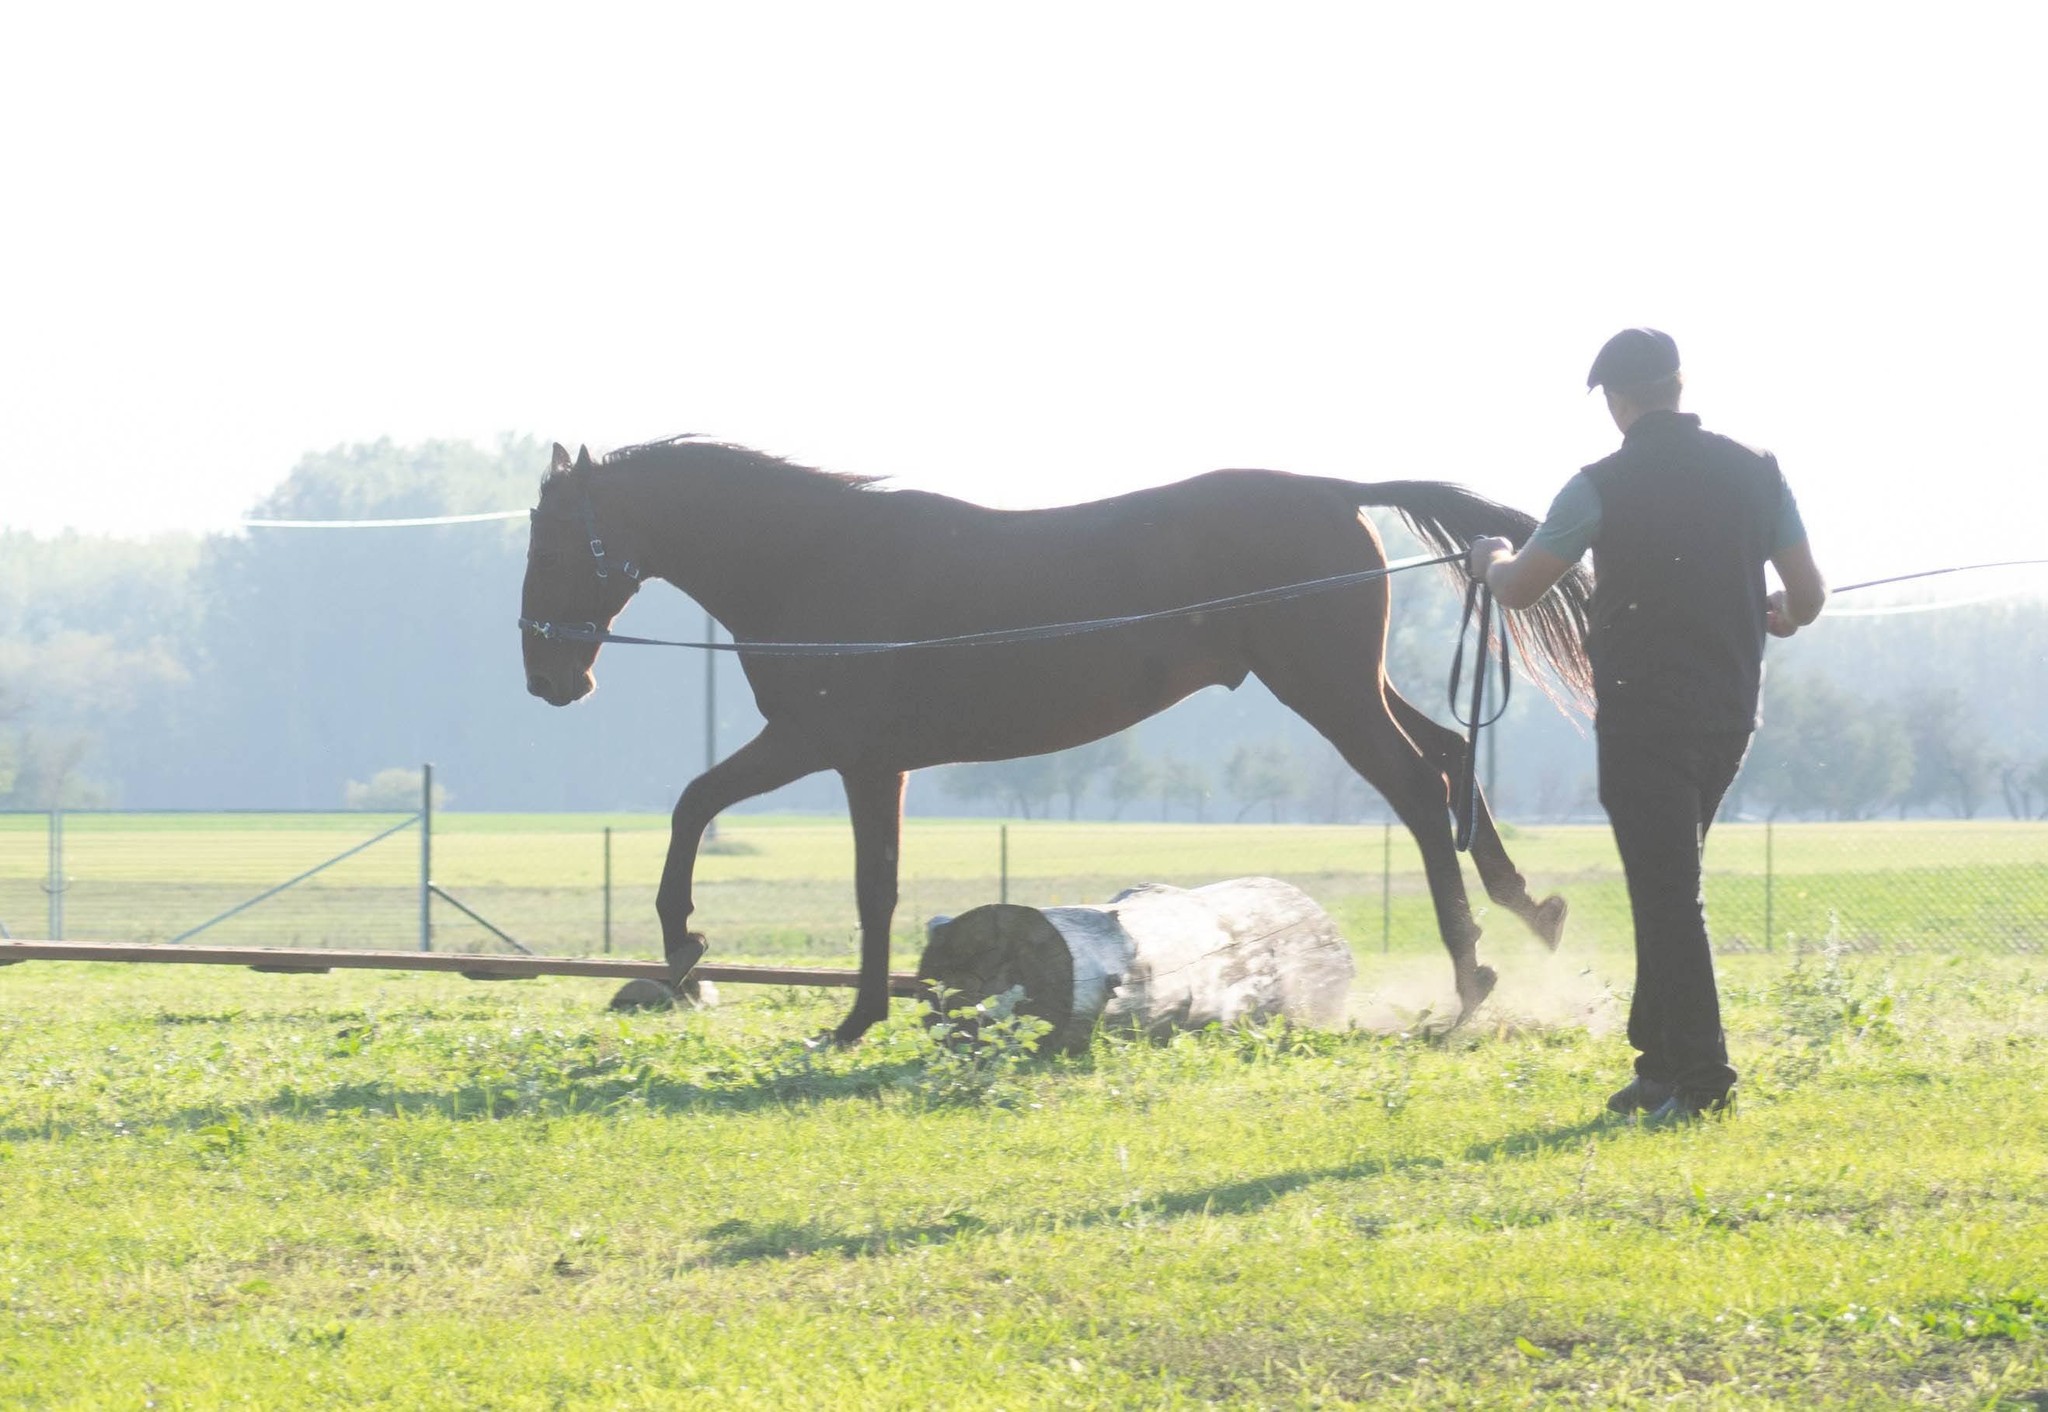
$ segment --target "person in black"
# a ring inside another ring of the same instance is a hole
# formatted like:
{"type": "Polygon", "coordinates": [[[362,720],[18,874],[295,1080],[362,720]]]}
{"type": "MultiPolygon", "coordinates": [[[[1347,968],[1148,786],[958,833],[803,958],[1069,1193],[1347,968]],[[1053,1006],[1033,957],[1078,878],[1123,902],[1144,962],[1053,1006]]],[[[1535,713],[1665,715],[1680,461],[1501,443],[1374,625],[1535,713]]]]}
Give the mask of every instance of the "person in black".
{"type": "Polygon", "coordinates": [[[1701,853],[1713,816],[1744,758],[1758,715],[1765,635],[1789,636],[1818,617],[1827,595],[1794,500],[1774,456],[1702,429],[1699,417],[1678,411],[1683,382],[1675,341],[1658,330],[1633,327],[1610,338],[1591,367],[1587,388],[1601,387],[1624,445],[1572,478],[1520,553],[1504,538],[1473,543],[1467,569],[1511,609],[1533,603],[1590,547],[1595,581],[1590,649],[1594,672],[1600,798],[1612,826],[1625,872],[1634,924],[1637,974],[1627,1033],[1638,1055],[1634,1080],[1609,1099],[1609,1109],[1659,1122],[1688,1121],[1725,1107],[1737,1074],[1728,1062],[1701,888],[1701,853]],[[1766,593],[1765,564],[1774,566],[1784,587],[1766,593]]]}

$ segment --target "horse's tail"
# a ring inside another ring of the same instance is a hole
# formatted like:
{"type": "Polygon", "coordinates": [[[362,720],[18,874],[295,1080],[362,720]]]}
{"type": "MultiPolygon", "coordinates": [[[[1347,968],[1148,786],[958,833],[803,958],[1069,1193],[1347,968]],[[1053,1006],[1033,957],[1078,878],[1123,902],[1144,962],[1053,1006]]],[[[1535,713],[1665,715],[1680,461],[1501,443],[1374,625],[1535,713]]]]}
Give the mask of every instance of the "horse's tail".
{"type": "MultiPolygon", "coordinates": [[[[1520,550],[1539,523],[1534,517],[1453,484],[1425,480],[1351,484],[1360,504],[1393,508],[1436,554],[1452,554],[1464,550],[1473,539],[1491,534],[1506,537],[1520,550]]],[[[1502,615],[1508,631],[1528,661],[1541,665],[1561,688],[1569,703],[1584,709],[1592,699],[1592,674],[1587,648],[1592,579],[1582,566],[1575,565],[1534,606],[1502,615]]]]}

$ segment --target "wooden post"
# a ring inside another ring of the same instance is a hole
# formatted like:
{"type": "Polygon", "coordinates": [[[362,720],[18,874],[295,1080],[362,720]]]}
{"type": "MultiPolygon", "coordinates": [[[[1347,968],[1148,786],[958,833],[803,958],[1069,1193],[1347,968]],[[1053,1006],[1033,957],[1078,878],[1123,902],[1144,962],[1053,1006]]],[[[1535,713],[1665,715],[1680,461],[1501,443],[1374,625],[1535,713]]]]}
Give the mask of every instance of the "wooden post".
{"type": "Polygon", "coordinates": [[[606,826],[604,830],[603,857],[604,888],[603,895],[603,953],[609,955],[612,950],[613,875],[612,870],[612,827],[606,826]]]}
{"type": "Polygon", "coordinates": [[[1099,1023],[1157,1032],[1279,1016],[1322,1027],[1341,1023],[1355,963],[1333,920],[1310,897],[1280,880],[1256,877],[1230,880],[1191,890],[1151,883],[1130,889],[1103,905],[1044,908],[994,904],[930,923],[918,974],[950,992],[948,1006],[970,1004],[1020,985],[1027,996],[1020,1009],[1052,1023],[1047,1047],[1084,1050],[1099,1023]]]}

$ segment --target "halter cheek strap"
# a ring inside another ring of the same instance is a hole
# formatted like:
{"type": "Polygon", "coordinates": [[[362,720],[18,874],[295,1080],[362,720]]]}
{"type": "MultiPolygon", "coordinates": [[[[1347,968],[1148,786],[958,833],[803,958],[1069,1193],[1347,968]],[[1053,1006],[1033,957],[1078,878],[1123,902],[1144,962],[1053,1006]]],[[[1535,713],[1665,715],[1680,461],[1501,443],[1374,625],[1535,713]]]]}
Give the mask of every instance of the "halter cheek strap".
{"type": "MultiPolygon", "coordinates": [[[[586,534],[589,549],[594,562],[596,576],[600,579],[609,578],[609,567],[604,542],[597,526],[593,503],[587,484],[580,485],[577,506],[586,534]]],[[[628,557],[623,558],[619,566],[625,577],[636,582],[640,579],[640,568],[635,561],[628,557]]]]}
{"type": "MultiPolygon", "coordinates": [[[[597,525],[592,499],[586,484],[579,484],[576,508],[592,558],[595,575],[600,580],[609,580],[610,564],[602,535],[597,525]]],[[[519,629],[542,639],[583,642],[601,642],[603,637],[595,622],[563,623],[522,617],[518,619],[519,629]]],[[[636,584],[641,580],[641,566],[630,557],[622,557],[618,565],[620,572],[636,584]]],[[[537,507],[529,512],[531,521],[537,523],[540,513],[537,507]]]]}

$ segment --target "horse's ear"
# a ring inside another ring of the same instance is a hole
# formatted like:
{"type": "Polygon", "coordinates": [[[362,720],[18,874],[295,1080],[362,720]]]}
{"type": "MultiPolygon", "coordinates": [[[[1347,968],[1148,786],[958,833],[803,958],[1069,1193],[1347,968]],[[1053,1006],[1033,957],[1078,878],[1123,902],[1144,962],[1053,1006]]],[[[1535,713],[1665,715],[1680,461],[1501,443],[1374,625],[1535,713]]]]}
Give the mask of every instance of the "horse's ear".
{"type": "Polygon", "coordinates": [[[593,464],[587,445],[580,445],[576,462],[576,470],[581,471],[588,471],[593,464]]]}
{"type": "Polygon", "coordinates": [[[550,474],[557,474],[567,473],[571,468],[571,461],[565,448],[559,443],[553,444],[550,474]]]}

